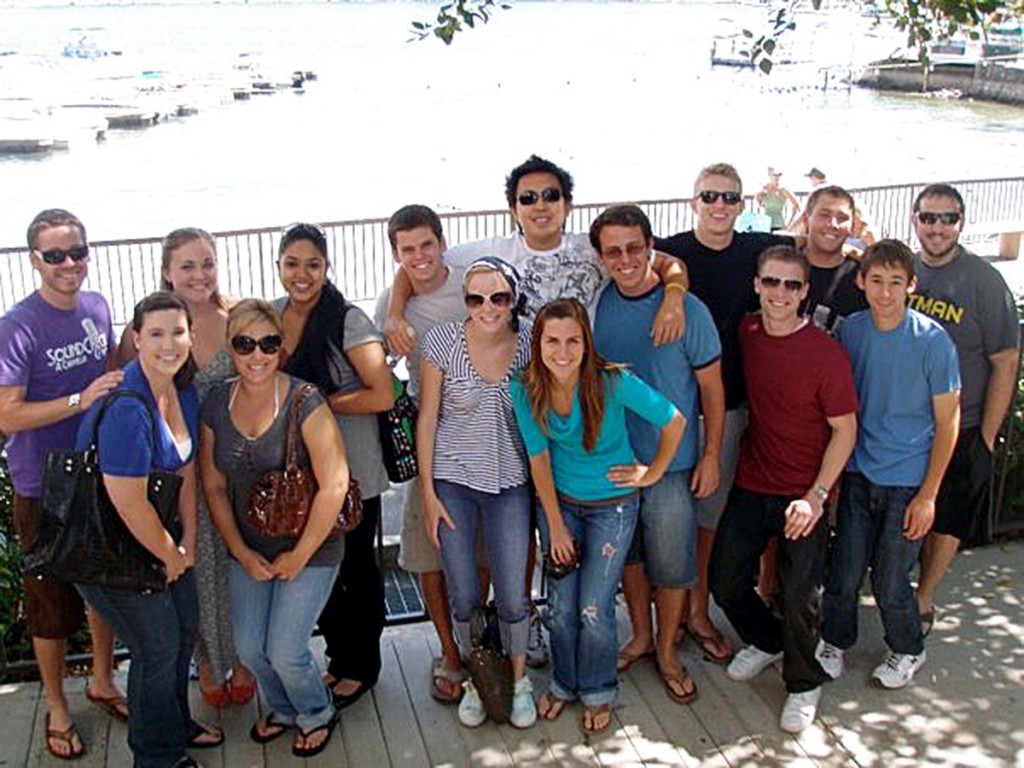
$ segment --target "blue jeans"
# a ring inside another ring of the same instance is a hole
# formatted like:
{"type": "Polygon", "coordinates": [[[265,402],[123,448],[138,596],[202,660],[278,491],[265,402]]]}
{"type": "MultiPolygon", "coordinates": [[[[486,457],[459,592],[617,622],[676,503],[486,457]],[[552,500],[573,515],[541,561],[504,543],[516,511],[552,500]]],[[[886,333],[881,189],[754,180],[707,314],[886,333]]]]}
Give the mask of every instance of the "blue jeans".
{"type": "MultiPolygon", "coordinates": [[[[566,700],[580,699],[587,707],[614,703],[618,689],[616,661],[618,643],[615,610],[615,594],[622,577],[626,558],[634,533],[638,516],[639,494],[627,497],[586,505],[560,498],[560,510],[566,526],[580,546],[582,554],[580,567],[562,578],[549,580],[549,628],[553,668],[550,690],[555,697],[566,700]]],[[[550,534],[545,516],[541,515],[539,520],[544,551],[550,550],[550,534]]]]}
{"type": "Polygon", "coordinates": [[[272,714],[278,722],[308,730],[326,724],[334,716],[335,710],[330,694],[322,679],[309,646],[314,625],[329,596],[338,573],[338,567],[306,567],[291,581],[278,579],[262,582],[254,581],[237,561],[231,560],[229,572],[229,583],[235,644],[240,660],[256,677],[264,714],[272,714]]]}
{"type": "Polygon", "coordinates": [[[653,486],[642,489],[638,522],[626,563],[643,563],[647,577],[654,587],[677,588],[683,589],[692,587],[697,581],[696,545],[697,539],[697,505],[689,487],[692,471],[665,472],[661,480],[653,486]]]}
{"type": "Polygon", "coordinates": [[[455,525],[454,531],[442,522],[439,527],[441,547],[440,554],[448,592],[455,632],[464,655],[471,651],[470,624],[474,611],[482,606],[476,542],[478,525],[482,526],[491,578],[494,588],[503,648],[510,654],[525,654],[527,649],[529,604],[525,590],[528,551],[531,543],[529,485],[523,484],[494,495],[442,480],[435,480],[435,491],[455,525]]]}
{"type": "Polygon", "coordinates": [[[76,585],[82,597],[94,607],[128,649],[131,655],[127,692],[129,715],[128,742],[133,754],[135,768],[171,768],[186,756],[186,746],[197,727],[191,716],[188,701],[189,666],[198,631],[198,606],[194,571],[190,569],[164,591],[144,594],[140,592],[87,585],[76,585]]]}
{"type": "Polygon", "coordinates": [[[924,645],[919,613],[910,574],[918,558],[922,540],[910,541],[903,536],[903,521],[905,510],[919,488],[913,487],[886,487],[874,485],[863,474],[848,472],[843,477],[837,520],[837,535],[831,555],[827,584],[824,595],[822,636],[829,643],[843,649],[851,648],[857,640],[858,599],[859,589],[870,564],[873,594],[880,610],[887,646],[896,653],[917,655],[922,652],[924,645]]]}

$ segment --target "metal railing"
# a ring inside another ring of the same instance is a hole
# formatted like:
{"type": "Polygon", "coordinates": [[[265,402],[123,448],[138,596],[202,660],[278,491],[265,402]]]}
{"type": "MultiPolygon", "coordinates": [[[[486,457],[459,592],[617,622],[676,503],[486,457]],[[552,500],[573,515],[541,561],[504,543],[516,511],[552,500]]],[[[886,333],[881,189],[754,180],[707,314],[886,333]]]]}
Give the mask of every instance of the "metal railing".
{"type": "MultiPolygon", "coordinates": [[[[346,296],[355,301],[371,301],[391,282],[394,269],[384,218],[325,223],[334,280],[346,296]]],[[[90,243],[92,257],[86,288],[103,294],[109,300],[115,325],[125,325],[136,302],[159,286],[160,237],[90,243]]],[[[280,228],[267,227],[216,233],[221,290],[225,295],[271,297],[281,293],[275,267],[280,228]]],[[[953,181],[967,204],[968,226],[1024,219],[1024,177],[997,179],[953,181]]],[[[876,235],[913,242],[910,214],[913,200],[926,183],[916,183],[851,189],[876,235]]],[[[441,214],[447,242],[452,245],[511,233],[514,225],[506,209],[441,214]]],[[[37,282],[24,247],[0,248],[0,315],[35,289],[37,282]]],[[[666,235],[694,228],[694,215],[688,198],[636,202],[650,217],[655,233],[666,235]]],[[[577,205],[572,209],[567,227],[570,231],[585,232],[606,203],[577,205]]],[[[747,207],[753,206],[752,197],[747,196],[747,207]]]]}

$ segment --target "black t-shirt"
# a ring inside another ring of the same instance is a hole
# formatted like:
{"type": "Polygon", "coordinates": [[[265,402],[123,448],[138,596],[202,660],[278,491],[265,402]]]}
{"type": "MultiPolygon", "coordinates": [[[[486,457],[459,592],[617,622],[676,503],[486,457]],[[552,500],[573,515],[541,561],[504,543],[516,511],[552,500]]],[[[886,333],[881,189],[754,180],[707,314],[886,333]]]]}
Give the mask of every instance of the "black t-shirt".
{"type": "Polygon", "coordinates": [[[746,395],[737,335],[740,322],[745,313],[759,310],[759,304],[753,281],[757,273],[757,260],[764,249],[773,245],[793,245],[792,238],[764,233],[735,233],[731,244],[723,250],[716,250],[706,247],[698,241],[692,230],[665,238],[655,238],[655,246],[657,250],[682,259],[687,266],[691,288],[696,296],[708,306],[720,336],[722,347],[722,372],[727,409],[733,409],[745,403],[746,395]]]}
{"type": "Polygon", "coordinates": [[[810,289],[807,297],[800,307],[800,314],[811,318],[817,327],[833,335],[837,335],[843,318],[855,312],[869,308],[863,291],[855,284],[859,263],[856,259],[847,257],[836,267],[820,267],[812,266],[810,280],[810,289]]]}

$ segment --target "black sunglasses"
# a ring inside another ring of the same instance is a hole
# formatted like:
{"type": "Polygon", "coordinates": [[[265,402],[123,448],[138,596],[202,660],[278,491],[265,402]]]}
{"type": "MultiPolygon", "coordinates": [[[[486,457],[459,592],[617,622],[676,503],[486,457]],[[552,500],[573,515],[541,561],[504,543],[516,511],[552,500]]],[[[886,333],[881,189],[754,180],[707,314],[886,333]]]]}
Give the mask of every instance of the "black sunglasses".
{"type": "Polygon", "coordinates": [[[502,291],[487,295],[469,293],[465,295],[464,299],[466,307],[470,309],[476,309],[483,306],[485,300],[489,300],[492,305],[499,308],[505,308],[511,306],[513,299],[512,293],[508,291],[502,291]]]}
{"type": "Polygon", "coordinates": [[[710,205],[715,204],[721,197],[727,205],[736,205],[742,201],[742,196],[739,192],[729,191],[703,190],[698,193],[698,196],[703,203],[710,205]]]}
{"type": "Polygon", "coordinates": [[[74,246],[66,250],[56,248],[43,251],[36,251],[45,263],[51,265],[60,265],[68,258],[77,263],[85,259],[89,253],[88,245],[80,245],[74,246]]]}
{"type": "Polygon", "coordinates": [[[532,190],[526,190],[518,195],[518,202],[524,206],[532,206],[542,199],[544,202],[551,203],[559,202],[562,198],[562,193],[560,189],[556,188],[545,188],[539,192],[532,190]]]}
{"type": "Polygon", "coordinates": [[[919,222],[926,225],[932,225],[940,221],[944,224],[952,226],[958,223],[963,215],[959,212],[951,212],[939,213],[919,211],[916,215],[919,222]]]}
{"type": "Polygon", "coordinates": [[[234,351],[240,355],[246,356],[251,354],[255,351],[257,347],[266,355],[273,355],[280,351],[283,341],[281,335],[277,334],[271,334],[258,339],[245,335],[237,335],[231,338],[231,344],[234,351]]]}
{"type": "Polygon", "coordinates": [[[762,286],[772,288],[776,288],[781,285],[791,292],[797,292],[803,287],[804,281],[796,279],[787,279],[771,276],[759,276],[759,280],[762,286]]]}

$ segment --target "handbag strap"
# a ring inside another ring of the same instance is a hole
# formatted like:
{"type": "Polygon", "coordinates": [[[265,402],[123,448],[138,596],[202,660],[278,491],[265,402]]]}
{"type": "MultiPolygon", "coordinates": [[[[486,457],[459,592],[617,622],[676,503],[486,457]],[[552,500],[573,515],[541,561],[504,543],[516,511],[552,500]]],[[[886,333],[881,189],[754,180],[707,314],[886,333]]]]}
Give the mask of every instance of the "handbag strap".
{"type": "Polygon", "coordinates": [[[289,412],[286,431],[285,452],[285,472],[292,473],[297,471],[299,467],[298,457],[299,433],[299,410],[302,403],[312,392],[316,391],[316,387],[308,383],[303,383],[297,389],[293,397],[289,412]]]}
{"type": "Polygon", "coordinates": [[[95,420],[92,425],[89,448],[89,452],[97,453],[98,441],[98,434],[100,423],[110,406],[117,400],[124,397],[128,397],[138,400],[143,404],[151,422],[154,444],[156,444],[156,434],[157,422],[149,402],[142,393],[129,389],[117,389],[107,395],[101,404],[95,420]]]}

